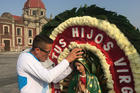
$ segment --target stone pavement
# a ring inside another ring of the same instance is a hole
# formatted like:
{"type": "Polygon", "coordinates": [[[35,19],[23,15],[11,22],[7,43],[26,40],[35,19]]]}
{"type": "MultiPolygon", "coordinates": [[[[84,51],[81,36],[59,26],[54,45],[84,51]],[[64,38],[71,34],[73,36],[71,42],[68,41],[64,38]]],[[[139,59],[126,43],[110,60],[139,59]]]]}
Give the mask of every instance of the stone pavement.
{"type": "Polygon", "coordinates": [[[13,55],[21,53],[19,52],[0,52],[0,55],[5,55],[12,54],[13,55]]]}
{"type": "Polygon", "coordinates": [[[16,68],[16,64],[19,53],[17,52],[0,52],[0,93],[19,93],[17,83],[17,79],[16,68]]]}

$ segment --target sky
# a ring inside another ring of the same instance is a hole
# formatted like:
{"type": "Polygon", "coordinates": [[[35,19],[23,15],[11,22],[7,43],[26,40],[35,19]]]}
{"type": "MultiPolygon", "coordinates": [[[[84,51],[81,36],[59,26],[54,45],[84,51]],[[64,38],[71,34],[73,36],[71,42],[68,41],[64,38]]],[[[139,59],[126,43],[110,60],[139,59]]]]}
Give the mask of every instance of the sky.
{"type": "MultiPolygon", "coordinates": [[[[42,0],[46,8],[47,12],[46,14],[48,18],[49,18],[52,13],[53,17],[62,12],[66,10],[69,10],[75,7],[79,8],[80,6],[84,6],[86,4],[89,6],[95,4],[99,7],[104,8],[107,10],[115,12],[118,14],[120,14],[126,16],[128,20],[129,20],[131,24],[135,26],[135,27],[140,29],[140,0],[42,0]]],[[[5,12],[9,12],[14,15],[21,16],[22,14],[23,9],[24,5],[24,3],[27,1],[25,0],[2,0],[0,4],[0,15],[5,12]]]]}

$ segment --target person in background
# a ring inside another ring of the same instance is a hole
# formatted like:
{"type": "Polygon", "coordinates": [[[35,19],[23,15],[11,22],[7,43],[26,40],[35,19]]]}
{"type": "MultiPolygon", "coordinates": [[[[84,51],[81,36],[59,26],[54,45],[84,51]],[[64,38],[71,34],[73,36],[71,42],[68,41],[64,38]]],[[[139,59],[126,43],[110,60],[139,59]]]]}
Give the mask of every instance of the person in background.
{"type": "Polygon", "coordinates": [[[46,61],[52,48],[52,45],[53,41],[48,37],[43,36],[41,35],[37,35],[34,39],[33,41],[32,48],[29,52],[22,52],[19,56],[17,62],[17,70],[18,84],[20,92],[21,93],[50,93],[49,90],[49,86],[48,86],[51,82],[55,82],[55,83],[64,78],[60,75],[62,74],[68,69],[70,69],[69,64],[76,59],[81,57],[82,52],[78,52],[82,50],[82,49],[77,48],[73,49],[65,59],[63,59],[61,63],[50,69],[47,69],[42,66],[41,63],[42,62],[46,61]]]}
{"type": "Polygon", "coordinates": [[[92,75],[90,68],[89,70],[89,65],[87,63],[85,58],[80,58],[74,61],[74,66],[76,70],[76,71],[70,82],[69,88],[68,89],[68,93],[101,93],[101,90],[98,79],[97,78],[93,73],[92,75]]]}

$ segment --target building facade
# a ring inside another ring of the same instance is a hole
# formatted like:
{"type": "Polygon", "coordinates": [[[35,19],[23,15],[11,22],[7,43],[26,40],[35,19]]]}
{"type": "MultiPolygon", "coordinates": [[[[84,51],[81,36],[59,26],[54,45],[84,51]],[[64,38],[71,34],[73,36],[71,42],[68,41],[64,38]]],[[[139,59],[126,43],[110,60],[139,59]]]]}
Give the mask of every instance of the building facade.
{"type": "Polygon", "coordinates": [[[3,13],[0,17],[0,52],[7,51],[21,51],[27,48],[30,48],[32,44],[34,37],[40,33],[43,25],[47,23],[52,18],[47,18],[46,15],[46,10],[44,5],[42,1],[40,0],[27,0],[24,5],[23,9],[23,13],[22,16],[19,16],[13,15],[7,12],[3,13]]]}

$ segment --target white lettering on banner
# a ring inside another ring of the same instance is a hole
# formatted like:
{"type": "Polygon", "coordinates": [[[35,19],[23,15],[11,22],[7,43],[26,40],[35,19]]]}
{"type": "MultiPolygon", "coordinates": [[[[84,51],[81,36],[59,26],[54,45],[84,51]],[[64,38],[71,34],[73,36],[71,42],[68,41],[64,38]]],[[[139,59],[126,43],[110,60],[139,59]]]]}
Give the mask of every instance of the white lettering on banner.
{"type": "MultiPolygon", "coordinates": [[[[92,29],[90,29],[90,33],[85,33],[85,29],[84,28],[80,28],[80,29],[79,31],[78,27],[74,27],[73,29],[72,27],[72,38],[76,38],[77,37],[82,38],[93,39],[93,34],[94,30],[92,29]],[[80,34],[81,32],[81,36],[80,34]]],[[[62,39],[58,39],[60,40],[58,41],[60,45],[55,45],[53,50],[54,50],[55,53],[52,53],[52,58],[58,58],[56,55],[60,54],[62,52],[62,48],[65,48],[67,44],[65,41],[65,39],[61,38],[62,39]]],[[[113,42],[109,41],[105,44],[103,44],[103,49],[106,51],[110,51],[110,49],[114,47],[114,46],[113,42]]],[[[96,35],[94,41],[96,42],[94,43],[101,44],[103,41],[104,36],[100,33],[96,35]]]]}
{"type": "Polygon", "coordinates": [[[127,69],[121,69],[117,70],[117,72],[129,72],[129,70],[127,69]]]}
{"type": "Polygon", "coordinates": [[[73,37],[78,37],[85,38],[92,39],[93,35],[93,29],[90,30],[90,34],[86,33],[85,32],[84,28],[81,28],[81,30],[78,30],[77,26],[76,28],[72,28],[72,37],[75,38],[73,37]],[[81,37],[80,35],[81,32],[81,37]]]}
{"type": "Polygon", "coordinates": [[[58,58],[57,54],[60,54],[62,52],[62,48],[66,47],[67,43],[63,40],[65,39],[59,39],[59,44],[62,46],[55,45],[53,49],[54,51],[52,54],[52,59],[55,59],[53,58],[57,59],[58,58]]]}
{"type": "Polygon", "coordinates": [[[122,82],[126,83],[130,83],[131,81],[131,77],[129,76],[119,76],[120,82],[120,83],[124,83],[122,82]]]}
{"type": "Polygon", "coordinates": [[[66,42],[64,42],[64,39],[60,39],[59,42],[60,45],[61,43],[61,47],[65,47],[66,46],[66,42]]]}
{"type": "Polygon", "coordinates": [[[125,59],[126,58],[122,57],[120,58],[114,62],[114,66],[116,66],[116,72],[118,73],[119,83],[124,85],[120,88],[122,92],[123,93],[133,93],[133,88],[129,87],[126,87],[127,85],[132,83],[132,79],[131,74],[129,71],[130,71],[128,65],[126,61],[125,63],[125,59]],[[123,75],[121,74],[126,73],[123,75]],[[121,68],[122,66],[124,68],[121,68]],[[120,68],[118,68],[119,66],[120,68]]]}
{"type": "Polygon", "coordinates": [[[92,28],[90,34],[87,34],[87,38],[90,39],[93,37],[93,31],[92,28]]]}
{"type": "Polygon", "coordinates": [[[72,37],[79,37],[78,28],[76,27],[77,28],[72,28],[72,37]]]}
{"type": "Polygon", "coordinates": [[[121,89],[122,93],[133,93],[133,89],[129,87],[124,87],[121,89]]]}
{"type": "MultiPolygon", "coordinates": [[[[93,39],[93,31],[95,30],[91,29],[89,35],[87,32],[86,34],[84,28],[81,28],[79,31],[77,27],[74,28],[72,28],[72,36],[73,38],[77,37],[82,38],[93,39]],[[80,34],[81,32],[81,36],[80,34]]],[[[96,42],[94,43],[101,44],[103,41],[104,36],[100,33],[96,35],[94,41],[96,42]]],[[[106,46],[104,43],[103,45],[103,49],[106,51],[110,51],[110,49],[114,47],[114,46],[113,42],[109,41],[110,42],[107,42],[106,46]]]]}
{"type": "Polygon", "coordinates": [[[52,55],[52,59],[55,59],[53,58],[57,59],[58,58],[55,54],[55,52],[53,52],[52,55]]]}
{"type": "Polygon", "coordinates": [[[124,61],[124,57],[123,57],[118,60],[114,62],[115,66],[126,66],[128,64],[125,62],[121,62],[124,61]]]}
{"type": "Polygon", "coordinates": [[[55,45],[54,50],[55,52],[60,54],[62,51],[61,47],[60,47],[57,45],[55,45]]]}
{"type": "Polygon", "coordinates": [[[97,36],[95,37],[95,41],[98,45],[99,44],[101,43],[103,39],[103,35],[101,34],[97,34],[97,36]],[[99,41],[99,39],[100,39],[100,40],[99,41]]]}
{"type": "Polygon", "coordinates": [[[113,44],[112,42],[107,42],[107,45],[103,45],[103,47],[105,51],[108,51],[115,46],[113,44]]]}
{"type": "Polygon", "coordinates": [[[81,28],[81,36],[83,39],[85,35],[84,34],[84,28],[81,28]]]}

